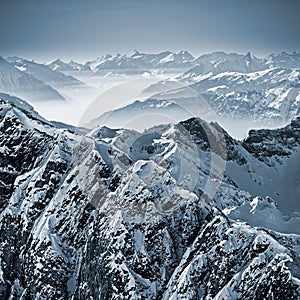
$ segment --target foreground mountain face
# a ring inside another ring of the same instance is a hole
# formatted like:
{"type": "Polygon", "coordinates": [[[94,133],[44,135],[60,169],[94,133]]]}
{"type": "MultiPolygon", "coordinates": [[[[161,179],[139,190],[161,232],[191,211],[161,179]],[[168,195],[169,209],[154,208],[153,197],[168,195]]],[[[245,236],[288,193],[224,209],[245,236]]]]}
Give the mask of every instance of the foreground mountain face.
{"type": "MultiPolygon", "coordinates": [[[[1,197],[0,220],[0,299],[300,299],[299,266],[300,214],[283,214],[272,198],[255,195],[250,188],[257,180],[264,181],[283,172],[281,167],[288,163],[295,163],[294,156],[299,155],[300,137],[300,118],[296,119],[287,127],[273,131],[252,131],[244,142],[235,141],[220,126],[193,118],[175,125],[161,125],[142,133],[121,129],[97,128],[85,135],[70,129],[59,128],[44,119],[22,100],[1,94],[0,111],[0,193],[1,197]]],[[[285,202],[285,194],[281,194],[279,200],[285,202]]]]}

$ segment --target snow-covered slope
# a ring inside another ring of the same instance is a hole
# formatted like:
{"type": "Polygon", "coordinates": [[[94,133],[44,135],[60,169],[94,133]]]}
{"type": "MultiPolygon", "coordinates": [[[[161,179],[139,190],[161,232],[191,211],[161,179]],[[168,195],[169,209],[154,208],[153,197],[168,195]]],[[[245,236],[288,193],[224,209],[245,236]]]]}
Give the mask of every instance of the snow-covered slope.
{"type": "Polygon", "coordinates": [[[280,131],[285,135],[289,131],[289,138],[280,138],[279,131],[269,132],[276,149],[289,149],[289,154],[275,152],[259,139],[261,132],[253,132],[244,143],[234,140],[215,123],[209,123],[193,118],[175,125],[163,125],[152,128],[143,133],[122,129],[96,128],[87,134],[57,127],[43,119],[21,100],[2,94],[0,105],[0,194],[1,198],[0,217],[0,299],[299,299],[300,294],[299,267],[299,215],[284,215],[269,198],[254,198],[249,191],[242,190],[230,171],[226,169],[226,160],[235,164],[236,168],[258,161],[266,168],[274,168],[293,155],[299,145],[299,119],[280,131]],[[271,218],[261,219],[265,208],[279,219],[277,223],[271,218]]]}
{"type": "Polygon", "coordinates": [[[68,76],[56,70],[53,70],[48,66],[24,59],[16,57],[10,57],[6,59],[17,68],[22,71],[35,77],[43,81],[52,86],[56,89],[62,91],[62,92],[67,89],[81,89],[88,88],[88,86],[82,82],[75,78],[69,75],[68,76]]]}
{"type": "Polygon", "coordinates": [[[299,79],[300,69],[283,69],[278,67],[264,70],[259,72],[247,73],[227,72],[200,78],[195,80],[190,86],[203,96],[215,111],[220,115],[225,115],[232,118],[249,118],[255,120],[265,119],[271,122],[275,120],[287,122],[300,114],[300,86],[299,79]]]}
{"type": "Polygon", "coordinates": [[[177,53],[171,53],[168,55],[159,60],[158,64],[157,62],[157,67],[163,68],[167,67],[171,68],[188,67],[192,67],[190,66],[194,65],[194,58],[189,52],[185,51],[181,51],[177,53]]]}
{"type": "Polygon", "coordinates": [[[89,86],[83,82],[70,75],[67,75],[57,70],[52,70],[49,66],[24,59],[16,57],[9,57],[8,60],[11,64],[23,72],[41,80],[57,90],[61,94],[68,100],[79,101],[84,101],[84,99],[92,99],[99,94],[99,90],[93,87],[89,86]]]}
{"type": "Polygon", "coordinates": [[[10,64],[4,58],[0,57],[0,91],[6,93],[11,93],[18,96],[26,99],[35,100],[64,100],[63,96],[49,85],[29,74],[23,72],[23,69],[19,69],[10,64]]]}
{"type": "Polygon", "coordinates": [[[283,53],[280,55],[273,54],[265,59],[259,59],[252,57],[249,53],[245,56],[234,54],[214,53],[209,55],[205,55],[199,58],[199,64],[178,78],[191,88],[195,89],[209,104],[215,112],[221,116],[233,119],[248,119],[256,121],[264,121],[271,124],[276,121],[284,123],[289,121],[300,114],[300,86],[299,84],[300,72],[297,61],[298,57],[296,53],[292,54],[283,53]]]}
{"type": "MultiPolygon", "coordinates": [[[[259,71],[242,73],[234,71],[228,71],[215,74],[214,72],[202,73],[194,68],[182,75],[176,80],[164,80],[147,88],[144,92],[153,96],[145,101],[133,103],[109,113],[109,118],[114,119],[113,127],[119,119],[120,126],[127,115],[132,115],[133,111],[146,114],[156,112],[162,112],[171,116],[175,122],[186,118],[185,111],[191,112],[192,115],[206,118],[207,112],[213,112],[218,119],[225,124],[229,124],[227,130],[231,131],[235,131],[230,124],[238,120],[241,127],[243,123],[247,123],[253,126],[262,125],[268,127],[281,126],[286,124],[296,117],[300,115],[300,70],[297,68],[289,68],[273,67],[259,71]],[[182,115],[173,112],[173,106],[181,107],[182,115]],[[204,103],[206,108],[203,108],[204,103]]],[[[106,115],[100,120],[104,120],[107,115],[106,115]]]]}
{"type": "Polygon", "coordinates": [[[299,211],[300,171],[299,159],[300,157],[300,122],[300,118],[293,120],[290,124],[283,128],[271,130],[251,130],[248,137],[238,145],[234,152],[240,153],[239,159],[228,161],[226,168],[227,172],[230,176],[237,184],[239,188],[247,190],[253,195],[270,196],[275,200],[283,211],[299,211]]]}

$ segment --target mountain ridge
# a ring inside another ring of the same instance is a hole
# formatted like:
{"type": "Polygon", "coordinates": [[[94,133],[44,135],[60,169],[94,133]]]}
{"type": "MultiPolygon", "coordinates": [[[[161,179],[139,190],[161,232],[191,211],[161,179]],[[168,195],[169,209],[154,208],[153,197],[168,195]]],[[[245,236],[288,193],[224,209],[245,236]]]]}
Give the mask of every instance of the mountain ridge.
{"type": "Polygon", "coordinates": [[[49,85],[29,74],[23,72],[13,66],[3,58],[0,57],[0,74],[1,78],[0,85],[1,92],[11,93],[21,97],[37,100],[66,100],[63,96],[49,85]]]}
{"type": "MultiPolygon", "coordinates": [[[[1,298],[30,299],[121,299],[227,299],[299,299],[299,233],[290,234],[277,231],[299,224],[300,216],[294,215],[286,219],[273,200],[264,197],[255,198],[246,190],[241,189],[229,169],[223,170],[222,156],[239,169],[258,161],[243,145],[226,134],[219,125],[194,118],[175,125],[163,125],[140,132],[122,129],[96,128],[87,134],[77,133],[44,122],[25,104],[23,113],[18,107],[23,101],[2,95],[0,106],[1,157],[0,162],[1,213],[0,218],[1,263],[0,290],[1,298]],[[276,228],[271,219],[261,218],[264,207],[277,214],[280,226],[276,228]],[[209,192],[209,188],[208,182],[215,183],[215,191],[209,192]],[[222,148],[222,136],[227,146],[222,148]]],[[[253,145],[260,135],[260,131],[251,133],[247,144],[253,145]]],[[[298,151],[300,142],[296,134],[292,147],[294,153],[298,151]]],[[[271,153],[276,167],[282,164],[276,160],[276,153],[271,153]]],[[[299,118],[291,126],[299,130],[299,118]]],[[[260,147],[251,147],[253,153],[260,147]]],[[[268,168],[264,160],[259,163],[268,168]]],[[[264,157],[269,152],[261,151],[264,157]]],[[[277,137],[274,130],[274,144],[277,137]]]]}

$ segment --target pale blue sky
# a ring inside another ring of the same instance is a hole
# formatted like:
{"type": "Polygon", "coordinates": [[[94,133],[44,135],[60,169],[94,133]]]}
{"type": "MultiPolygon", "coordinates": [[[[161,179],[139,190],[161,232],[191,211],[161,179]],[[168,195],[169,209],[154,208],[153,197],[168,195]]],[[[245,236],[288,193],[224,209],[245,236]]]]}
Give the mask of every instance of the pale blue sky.
{"type": "Polygon", "coordinates": [[[249,51],[259,56],[272,52],[290,51],[300,51],[299,31],[300,27],[300,1],[294,0],[185,0],[153,0],[149,1],[141,0],[128,0],[124,1],[107,0],[103,1],[91,0],[54,0],[50,1],[42,0],[2,0],[0,12],[0,54],[5,56],[16,55],[48,61],[60,57],[67,60],[71,58],[83,61],[107,53],[127,53],[134,49],[145,52],[156,52],[165,50],[178,51],[182,49],[187,50],[197,56],[203,53],[221,50],[245,53],[249,51]]]}

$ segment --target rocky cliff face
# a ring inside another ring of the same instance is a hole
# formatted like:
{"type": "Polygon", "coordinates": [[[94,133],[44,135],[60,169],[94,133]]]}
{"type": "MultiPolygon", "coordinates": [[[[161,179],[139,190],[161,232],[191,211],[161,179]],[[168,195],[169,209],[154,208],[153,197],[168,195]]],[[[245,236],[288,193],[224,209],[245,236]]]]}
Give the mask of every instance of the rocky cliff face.
{"type": "Polygon", "coordinates": [[[30,106],[15,98],[2,94],[0,105],[0,189],[1,193],[0,238],[0,299],[300,299],[299,265],[299,214],[283,214],[271,198],[256,196],[250,187],[255,185],[255,180],[268,181],[269,172],[281,172],[280,166],[292,161],[299,150],[299,118],[283,129],[251,132],[244,142],[234,140],[216,124],[193,119],[174,125],[158,126],[142,133],[126,130],[113,130],[105,127],[97,128],[85,135],[72,130],[58,128],[38,115],[30,106]],[[241,178],[245,171],[250,176],[241,178]]]}

